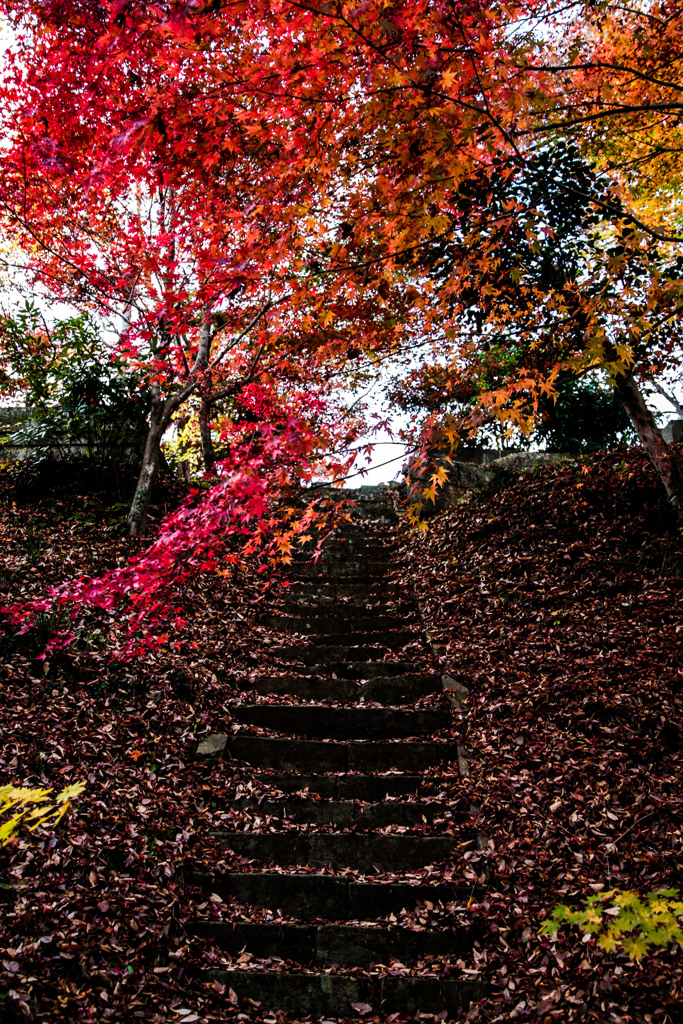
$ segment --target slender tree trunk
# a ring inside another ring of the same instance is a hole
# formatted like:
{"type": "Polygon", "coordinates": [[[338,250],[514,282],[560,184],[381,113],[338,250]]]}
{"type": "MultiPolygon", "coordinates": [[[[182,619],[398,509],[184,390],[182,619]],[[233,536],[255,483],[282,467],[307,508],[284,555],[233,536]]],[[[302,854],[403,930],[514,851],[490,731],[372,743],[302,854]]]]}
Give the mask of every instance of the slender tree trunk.
{"type": "Polygon", "coordinates": [[[155,396],[151,411],[149,428],[140,472],[135,492],[128,516],[129,533],[131,537],[140,537],[144,535],[152,489],[159,464],[161,452],[160,446],[163,435],[168,425],[171,411],[167,403],[155,396]]]}
{"type": "Polygon", "coordinates": [[[182,391],[163,401],[158,386],[154,388],[150,422],[141,469],[128,517],[130,537],[140,537],[144,535],[152,487],[162,455],[160,446],[163,435],[171,420],[173,414],[197,387],[196,373],[207,367],[209,359],[211,342],[211,320],[208,307],[204,307],[204,320],[199,335],[198,351],[193,370],[194,380],[182,391]]]}
{"type": "Polygon", "coordinates": [[[676,509],[679,516],[683,516],[683,481],[678,461],[674,455],[670,453],[652,414],[647,407],[637,383],[632,374],[628,372],[617,377],[616,386],[624,407],[665,489],[671,503],[676,509]]]}
{"type": "MultiPolygon", "coordinates": [[[[199,413],[200,437],[205,471],[209,473],[213,470],[215,459],[210,423],[212,403],[211,398],[211,371],[204,374],[203,389],[199,413]]],[[[208,309],[204,308],[204,322],[200,331],[199,344],[196,365],[197,369],[206,370],[209,360],[211,341],[211,322],[208,309]]]]}
{"type": "Polygon", "coordinates": [[[210,419],[211,415],[211,399],[207,396],[203,396],[199,413],[199,421],[202,450],[204,466],[206,472],[211,473],[215,464],[215,455],[213,443],[210,419]]]}

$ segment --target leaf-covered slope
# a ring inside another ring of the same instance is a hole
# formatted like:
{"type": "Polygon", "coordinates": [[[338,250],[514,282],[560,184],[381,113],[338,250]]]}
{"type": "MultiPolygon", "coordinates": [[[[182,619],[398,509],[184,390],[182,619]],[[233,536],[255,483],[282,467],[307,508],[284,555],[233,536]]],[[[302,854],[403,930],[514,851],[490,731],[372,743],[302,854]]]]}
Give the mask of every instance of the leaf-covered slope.
{"type": "MultiPolygon", "coordinates": [[[[420,905],[403,923],[416,929],[472,923],[484,936],[454,969],[478,972],[492,981],[492,998],[469,1012],[471,1021],[616,1020],[651,1024],[680,1019],[682,972],[678,950],[659,953],[636,965],[621,953],[605,954],[569,931],[553,945],[537,931],[549,908],[613,886],[645,891],[681,878],[681,699],[679,542],[655,481],[638,452],[611,454],[512,478],[509,488],[471,500],[434,519],[426,539],[407,540],[401,572],[421,590],[424,614],[441,648],[442,666],[471,689],[462,726],[471,772],[464,784],[451,772],[437,773],[434,786],[466,814],[470,802],[479,807],[479,826],[492,845],[483,854],[454,850],[452,870],[472,879],[472,899],[460,905],[420,905]],[[494,872],[481,897],[474,885],[487,864],[494,872]]],[[[181,868],[249,870],[239,859],[220,865],[224,852],[207,834],[219,827],[247,828],[259,812],[232,808],[233,797],[249,783],[234,761],[209,770],[192,761],[197,738],[230,726],[235,693],[230,684],[260,669],[267,645],[282,643],[273,631],[248,621],[271,600],[264,579],[220,577],[213,589],[200,582],[181,595],[185,624],[142,663],[116,667],[103,643],[115,620],[86,629],[71,654],[36,663],[35,638],[25,637],[4,664],[0,700],[0,769],[7,780],[60,787],[83,778],[88,789],[70,819],[52,836],[24,839],[1,852],[0,1017],[70,1023],[75,1020],[225,1021],[246,1013],[262,1021],[265,1009],[233,1005],[200,971],[224,963],[205,941],[188,935],[188,922],[214,908],[225,922],[264,921],[264,910],[240,903],[214,904],[203,892],[184,886],[181,868]]],[[[3,535],[0,564],[13,595],[70,572],[97,571],[127,554],[104,500],[84,493],[13,505],[9,492],[0,510],[3,535]]]]}
{"type": "Polygon", "coordinates": [[[492,935],[485,954],[490,968],[497,964],[504,1003],[525,1021],[554,1009],[564,1019],[659,1020],[667,1010],[680,1015],[681,955],[675,951],[647,959],[641,969],[622,956],[607,956],[568,932],[552,950],[536,936],[544,913],[557,903],[614,887],[643,890],[680,883],[683,860],[681,841],[683,685],[681,578],[683,567],[681,543],[643,455],[637,451],[622,451],[539,470],[513,479],[505,490],[468,500],[435,519],[427,538],[409,541],[405,571],[419,582],[425,615],[439,644],[444,668],[471,689],[462,734],[470,755],[469,795],[480,810],[480,827],[487,838],[497,894],[479,912],[489,917],[492,935]]]}

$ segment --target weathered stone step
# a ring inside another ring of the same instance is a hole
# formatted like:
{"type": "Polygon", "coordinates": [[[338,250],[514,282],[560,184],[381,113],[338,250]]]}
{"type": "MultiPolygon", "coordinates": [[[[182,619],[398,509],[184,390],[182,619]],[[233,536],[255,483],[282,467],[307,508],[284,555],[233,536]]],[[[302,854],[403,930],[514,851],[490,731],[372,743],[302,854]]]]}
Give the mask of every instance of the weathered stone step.
{"type": "Polygon", "coordinates": [[[299,564],[297,563],[290,568],[289,575],[291,579],[316,579],[329,580],[353,578],[354,582],[360,582],[366,580],[376,583],[378,579],[386,576],[390,565],[387,561],[379,564],[367,563],[359,560],[330,563],[324,563],[321,558],[317,563],[299,564]]]}
{"type": "Polygon", "coordinates": [[[268,613],[274,615],[282,615],[294,617],[342,617],[352,623],[359,617],[376,616],[392,618],[400,617],[402,621],[418,618],[414,605],[378,595],[369,598],[366,594],[342,599],[327,597],[323,595],[307,595],[299,599],[288,599],[279,604],[271,606],[268,613]]]}
{"type": "MultiPolygon", "coordinates": [[[[400,649],[410,642],[414,642],[420,635],[419,628],[414,629],[398,629],[390,631],[346,632],[342,634],[347,646],[346,651],[355,647],[368,647],[372,646],[378,649],[380,656],[387,650],[393,650],[400,649]]],[[[335,646],[334,641],[338,638],[338,634],[313,633],[306,635],[307,644],[312,647],[330,647],[335,646]]],[[[290,645],[282,645],[286,647],[290,645]]]]}
{"type": "Polygon", "coordinates": [[[306,643],[288,644],[270,648],[267,652],[269,659],[283,661],[292,664],[309,666],[321,669],[320,675],[328,675],[333,671],[343,678],[369,678],[373,675],[402,675],[415,673],[414,663],[405,661],[382,661],[387,652],[380,644],[362,644],[355,647],[326,643],[318,644],[315,637],[308,637],[306,643]],[[367,671],[358,675],[357,671],[364,670],[367,666],[367,671]]]}
{"type": "Polygon", "coordinates": [[[457,850],[457,840],[451,836],[390,835],[365,833],[254,833],[221,831],[213,834],[229,849],[240,856],[266,864],[341,868],[351,867],[363,872],[375,869],[382,872],[405,871],[446,859],[457,850]]]}
{"type": "Polygon", "coordinates": [[[320,1016],[342,1017],[355,1016],[352,1003],[369,1003],[376,1012],[426,1013],[454,1015],[485,996],[488,990],[483,982],[473,980],[403,975],[361,978],[344,975],[237,970],[210,971],[211,977],[233,990],[240,1000],[251,1000],[262,1003],[264,1007],[296,1014],[298,1018],[305,1016],[320,1016]]]}
{"type": "Polygon", "coordinates": [[[330,874],[286,873],[267,871],[229,872],[217,875],[190,873],[186,881],[210,893],[215,893],[227,902],[232,900],[278,912],[298,920],[323,919],[330,921],[371,921],[413,909],[420,903],[428,902],[445,904],[455,901],[467,901],[473,894],[472,885],[466,888],[450,883],[417,884],[374,882],[356,882],[330,874]]]}
{"type": "Polygon", "coordinates": [[[387,742],[377,741],[341,743],[244,735],[233,735],[228,738],[227,747],[230,756],[258,767],[285,771],[308,770],[315,766],[317,773],[380,772],[392,770],[420,772],[439,764],[457,759],[457,745],[452,743],[422,742],[387,742]]]}
{"type": "Polygon", "coordinates": [[[320,705],[286,704],[252,704],[234,708],[233,715],[237,721],[260,728],[265,728],[292,735],[339,739],[349,739],[400,738],[434,734],[450,725],[453,719],[450,711],[440,709],[417,711],[393,708],[332,708],[320,705]]]}
{"type": "Polygon", "coordinates": [[[379,614],[353,614],[350,609],[343,615],[335,616],[320,614],[306,610],[299,615],[267,614],[261,617],[261,622],[281,632],[289,632],[298,634],[329,635],[341,634],[346,635],[361,632],[379,633],[385,630],[401,630],[405,625],[409,617],[388,616],[379,614]]]}
{"type": "Polygon", "coordinates": [[[357,526],[350,526],[345,529],[335,531],[324,539],[322,547],[322,553],[331,557],[341,558],[348,554],[388,557],[396,550],[396,541],[391,535],[387,537],[375,536],[357,526]]]}
{"type": "Polygon", "coordinates": [[[310,600],[314,601],[317,597],[327,599],[373,601],[384,599],[397,600],[408,595],[405,585],[382,581],[351,582],[339,581],[313,580],[295,582],[285,588],[284,593],[285,599],[300,601],[310,600]]]}
{"type": "Polygon", "coordinates": [[[388,796],[416,794],[425,783],[422,775],[400,773],[364,775],[365,774],[320,775],[283,772],[274,773],[258,772],[256,776],[263,784],[271,785],[286,793],[298,793],[306,790],[323,798],[346,800],[356,800],[379,801],[388,796]]]}
{"type": "Polygon", "coordinates": [[[381,660],[386,652],[379,644],[364,645],[353,649],[347,645],[333,644],[321,645],[311,643],[310,638],[306,644],[284,644],[267,649],[267,655],[269,659],[311,665],[322,659],[339,663],[346,660],[361,661],[381,660]]]}
{"type": "Polygon", "coordinates": [[[191,924],[189,931],[194,935],[208,940],[220,948],[234,954],[245,950],[260,959],[274,957],[303,964],[320,963],[347,966],[366,966],[372,964],[387,964],[393,959],[405,963],[427,956],[456,956],[471,949],[475,936],[466,929],[447,929],[418,931],[397,927],[326,924],[317,925],[209,921],[201,919],[191,924]]]}
{"type": "Polygon", "coordinates": [[[365,548],[347,544],[338,547],[324,546],[317,560],[315,560],[313,551],[300,550],[293,553],[292,557],[291,570],[298,571],[307,564],[320,568],[337,570],[341,567],[353,566],[358,574],[367,572],[372,576],[378,568],[383,573],[387,572],[392,563],[395,551],[383,546],[377,546],[365,548]]]}
{"type": "Polygon", "coordinates": [[[341,598],[318,593],[306,594],[299,598],[286,595],[279,604],[272,606],[271,613],[299,616],[303,614],[316,615],[343,615],[352,620],[370,614],[380,614],[391,617],[409,617],[415,614],[415,605],[404,602],[400,605],[392,597],[375,592],[370,596],[366,593],[341,598]]]}
{"type": "Polygon", "coordinates": [[[392,825],[407,827],[418,827],[443,817],[448,812],[449,820],[453,822],[452,811],[441,802],[407,801],[389,801],[361,804],[354,800],[322,800],[300,798],[287,800],[255,799],[242,799],[233,801],[232,806],[238,809],[249,809],[261,817],[292,818],[301,823],[320,824],[333,824],[343,828],[357,827],[361,829],[372,830],[392,825]]]}
{"type": "Polygon", "coordinates": [[[321,616],[342,615],[353,620],[358,616],[377,615],[396,617],[400,613],[402,619],[415,614],[412,606],[401,607],[386,597],[375,594],[371,599],[367,594],[343,599],[317,594],[306,595],[298,600],[287,599],[274,607],[272,614],[289,615],[297,617],[304,615],[321,616]]]}
{"type": "Polygon", "coordinates": [[[319,664],[305,665],[301,668],[308,668],[312,675],[323,677],[333,674],[339,678],[363,680],[370,680],[388,678],[400,678],[417,675],[414,663],[408,662],[367,661],[359,660],[337,661],[332,660],[319,664]]]}
{"type": "Polygon", "coordinates": [[[244,689],[264,694],[285,695],[297,696],[303,700],[357,701],[362,698],[369,701],[377,701],[392,704],[411,703],[424,696],[441,691],[442,687],[440,676],[426,674],[411,676],[380,677],[363,682],[345,679],[326,679],[310,676],[280,677],[259,677],[252,683],[245,684],[244,689]]]}

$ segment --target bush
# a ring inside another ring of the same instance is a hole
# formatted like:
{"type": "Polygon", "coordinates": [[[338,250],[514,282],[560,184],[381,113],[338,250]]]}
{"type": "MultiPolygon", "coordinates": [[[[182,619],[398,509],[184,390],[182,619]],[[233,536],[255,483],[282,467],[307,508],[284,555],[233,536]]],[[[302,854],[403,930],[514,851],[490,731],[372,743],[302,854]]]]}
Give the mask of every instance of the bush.
{"type": "Polygon", "coordinates": [[[541,418],[531,439],[543,442],[549,449],[573,454],[586,453],[612,448],[622,443],[636,443],[637,439],[629,418],[615,390],[603,384],[595,377],[576,378],[572,375],[565,375],[557,383],[557,396],[555,401],[549,400],[541,410],[541,418]]]}
{"type": "Polygon", "coordinates": [[[146,437],[148,398],[136,375],[125,371],[122,362],[110,353],[94,321],[86,314],[62,321],[48,329],[39,311],[30,303],[15,317],[6,317],[0,321],[0,335],[5,363],[4,390],[22,394],[27,407],[27,417],[3,439],[41,459],[81,459],[102,466],[124,461],[140,461],[146,437]]]}
{"type": "Polygon", "coordinates": [[[589,897],[585,907],[574,910],[564,905],[557,906],[541,928],[541,933],[555,938],[560,927],[565,924],[580,927],[586,935],[596,935],[599,945],[608,953],[621,947],[633,959],[640,959],[656,947],[665,947],[674,943],[683,944],[683,934],[679,922],[683,915],[683,904],[680,893],[675,889],[656,891],[648,894],[642,899],[632,891],[611,890],[589,897]]]}

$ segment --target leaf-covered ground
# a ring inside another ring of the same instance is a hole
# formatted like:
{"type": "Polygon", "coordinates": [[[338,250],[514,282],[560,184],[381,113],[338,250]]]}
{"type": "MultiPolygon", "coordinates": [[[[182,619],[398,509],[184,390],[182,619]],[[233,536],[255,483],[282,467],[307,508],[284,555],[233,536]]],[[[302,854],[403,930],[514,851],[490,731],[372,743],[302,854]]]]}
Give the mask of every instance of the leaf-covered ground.
{"type": "MultiPolygon", "coordinates": [[[[489,851],[452,867],[461,875],[491,874],[487,890],[464,906],[420,907],[410,924],[418,928],[470,919],[484,925],[484,936],[464,966],[492,977],[492,998],[468,1014],[471,1020],[683,1021],[682,968],[678,949],[633,962],[567,931],[553,944],[537,935],[549,908],[613,886],[644,891],[681,878],[681,686],[683,675],[678,535],[643,456],[629,451],[525,474],[498,493],[477,497],[434,519],[426,539],[406,536],[401,577],[418,591],[444,669],[471,689],[462,726],[471,768],[465,783],[448,776],[435,780],[459,817],[474,803],[489,851]]],[[[200,972],[222,959],[202,941],[188,937],[186,926],[196,913],[238,919],[264,915],[250,906],[223,906],[183,883],[183,866],[218,865],[224,853],[205,838],[208,829],[237,823],[229,798],[248,783],[226,763],[210,770],[192,760],[197,738],[229,723],[236,682],[245,683],[277,636],[254,622],[254,613],[282,591],[257,574],[204,580],[182,595],[189,623],[141,662],[126,666],[109,663],[106,646],[116,621],[105,615],[84,620],[76,648],[40,662],[41,633],[4,642],[0,695],[0,779],[59,787],[83,778],[88,788],[72,816],[53,837],[25,837],[0,853],[0,1019],[50,1022],[276,1020],[258,1007],[238,1007],[200,972]]],[[[130,553],[120,527],[125,499],[113,489],[18,487],[5,469],[0,516],[2,599],[23,599],[70,575],[109,567],[130,553]]],[[[162,491],[157,515],[180,496],[162,491]]]]}
{"type": "Polygon", "coordinates": [[[479,825],[489,842],[488,862],[495,873],[490,893],[478,911],[489,920],[490,935],[484,951],[488,971],[496,973],[506,1008],[479,1008],[470,1019],[641,1021],[683,1020],[683,964],[679,947],[634,963],[623,955],[607,954],[577,933],[562,933],[556,944],[536,936],[545,912],[560,900],[569,903],[609,888],[648,889],[680,885],[683,872],[681,829],[683,822],[683,676],[681,580],[683,557],[679,536],[643,454],[628,450],[525,474],[497,493],[471,499],[435,519],[425,540],[413,540],[406,553],[405,574],[416,580],[445,670],[471,689],[463,731],[471,764],[466,789],[479,810],[479,825]]]}
{"type": "MultiPolygon", "coordinates": [[[[5,780],[58,787],[82,779],[88,786],[69,822],[50,838],[26,837],[1,852],[0,1019],[51,1021],[163,1021],[224,1019],[236,1015],[217,990],[199,980],[182,924],[204,897],[183,887],[179,872],[198,832],[202,833],[209,797],[221,797],[192,756],[199,737],[225,724],[226,679],[254,658],[246,622],[252,602],[263,596],[261,580],[217,578],[210,587],[203,581],[182,596],[190,624],[140,662],[124,665],[109,662],[106,643],[116,619],[94,614],[80,622],[78,644],[43,661],[37,659],[52,623],[45,623],[20,640],[4,639],[0,697],[0,775],[5,780]]],[[[68,576],[105,570],[132,554],[121,528],[126,506],[115,486],[89,486],[87,477],[63,489],[55,481],[5,468],[0,513],[0,563],[4,603],[39,597],[45,587],[68,576]]],[[[153,512],[156,521],[182,494],[164,490],[153,512]]]]}

